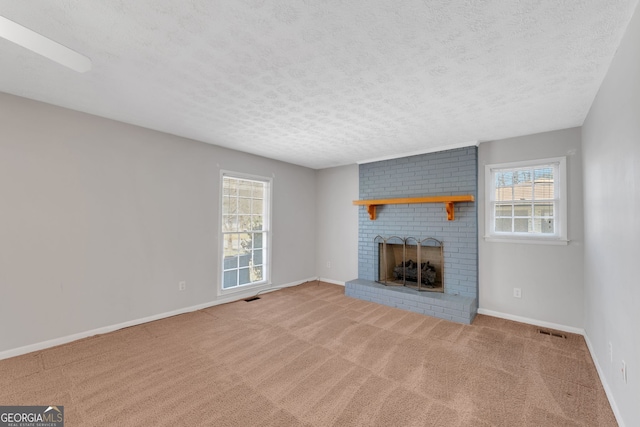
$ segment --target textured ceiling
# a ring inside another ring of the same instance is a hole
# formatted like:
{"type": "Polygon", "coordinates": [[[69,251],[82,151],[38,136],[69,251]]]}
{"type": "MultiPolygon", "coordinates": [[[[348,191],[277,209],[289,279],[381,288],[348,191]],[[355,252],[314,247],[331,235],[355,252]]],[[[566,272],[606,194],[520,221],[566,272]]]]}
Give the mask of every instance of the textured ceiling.
{"type": "Polygon", "coordinates": [[[375,158],[454,147],[475,142],[582,125],[638,0],[468,0],[464,1],[300,0],[182,0],[87,0],[0,1],[0,14],[86,55],[93,60],[93,69],[81,75],[0,38],[0,91],[26,97],[234,149],[315,168],[322,168],[375,158]]]}

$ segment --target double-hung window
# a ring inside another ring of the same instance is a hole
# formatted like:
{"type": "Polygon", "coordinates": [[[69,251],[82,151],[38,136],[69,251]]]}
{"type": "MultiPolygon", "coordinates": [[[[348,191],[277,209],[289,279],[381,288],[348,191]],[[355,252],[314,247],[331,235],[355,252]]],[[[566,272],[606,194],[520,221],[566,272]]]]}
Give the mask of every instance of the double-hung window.
{"type": "Polygon", "coordinates": [[[486,209],[486,219],[487,241],[517,241],[529,243],[546,243],[567,244],[566,175],[566,159],[558,158],[503,164],[487,165],[485,171],[487,211],[486,209]]]}
{"type": "Polygon", "coordinates": [[[222,253],[222,291],[236,289],[245,286],[263,284],[269,282],[269,267],[270,213],[271,179],[256,177],[222,171],[222,200],[221,221],[222,253]]]}

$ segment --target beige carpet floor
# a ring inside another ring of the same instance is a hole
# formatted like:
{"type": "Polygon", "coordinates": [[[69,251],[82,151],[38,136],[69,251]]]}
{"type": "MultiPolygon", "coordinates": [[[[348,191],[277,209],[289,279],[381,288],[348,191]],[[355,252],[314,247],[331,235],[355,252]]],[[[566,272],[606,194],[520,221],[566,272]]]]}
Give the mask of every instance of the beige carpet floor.
{"type": "Polygon", "coordinates": [[[536,327],[480,315],[468,326],[345,297],[343,287],[315,282],[266,294],[254,302],[241,301],[169,318],[13,358],[0,361],[0,405],[64,405],[67,426],[497,426],[613,426],[617,425],[582,336],[570,335],[565,339],[539,334],[536,327]]]}

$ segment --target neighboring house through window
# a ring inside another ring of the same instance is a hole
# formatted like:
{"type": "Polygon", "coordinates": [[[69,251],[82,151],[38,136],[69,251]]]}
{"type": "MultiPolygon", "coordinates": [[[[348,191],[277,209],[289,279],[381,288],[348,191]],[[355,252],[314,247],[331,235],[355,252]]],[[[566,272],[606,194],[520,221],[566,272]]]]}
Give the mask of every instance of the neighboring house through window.
{"type": "Polygon", "coordinates": [[[490,241],[509,241],[513,242],[567,244],[566,158],[557,158],[502,164],[487,165],[485,170],[486,192],[486,239],[490,241]]]}
{"type": "Polygon", "coordinates": [[[271,179],[222,171],[222,209],[221,216],[222,258],[222,284],[221,288],[223,292],[246,286],[264,284],[269,282],[269,263],[270,217],[271,179]]]}

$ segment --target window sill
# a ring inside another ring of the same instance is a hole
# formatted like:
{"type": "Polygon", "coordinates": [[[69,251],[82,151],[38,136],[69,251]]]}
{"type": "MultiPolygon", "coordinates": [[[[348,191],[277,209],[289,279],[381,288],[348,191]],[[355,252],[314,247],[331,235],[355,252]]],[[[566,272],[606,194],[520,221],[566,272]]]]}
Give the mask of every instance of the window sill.
{"type": "Polygon", "coordinates": [[[257,283],[238,286],[230,288],[219,288],[218,295],[220,296],[225,295],[229,295],[245,293],[248,291],[255,291],[267,289],[271,286],[271,281],[263,281],[257,283]]]}
{"type": "Polygon", "coordinates": [[[503,237],[501,236],[483,236],[486,242],[506,243],[527,244],[552,245],[568,245],[569,240],[562,238],[538,238],[534,237],[508,236],[503,237]]]}

